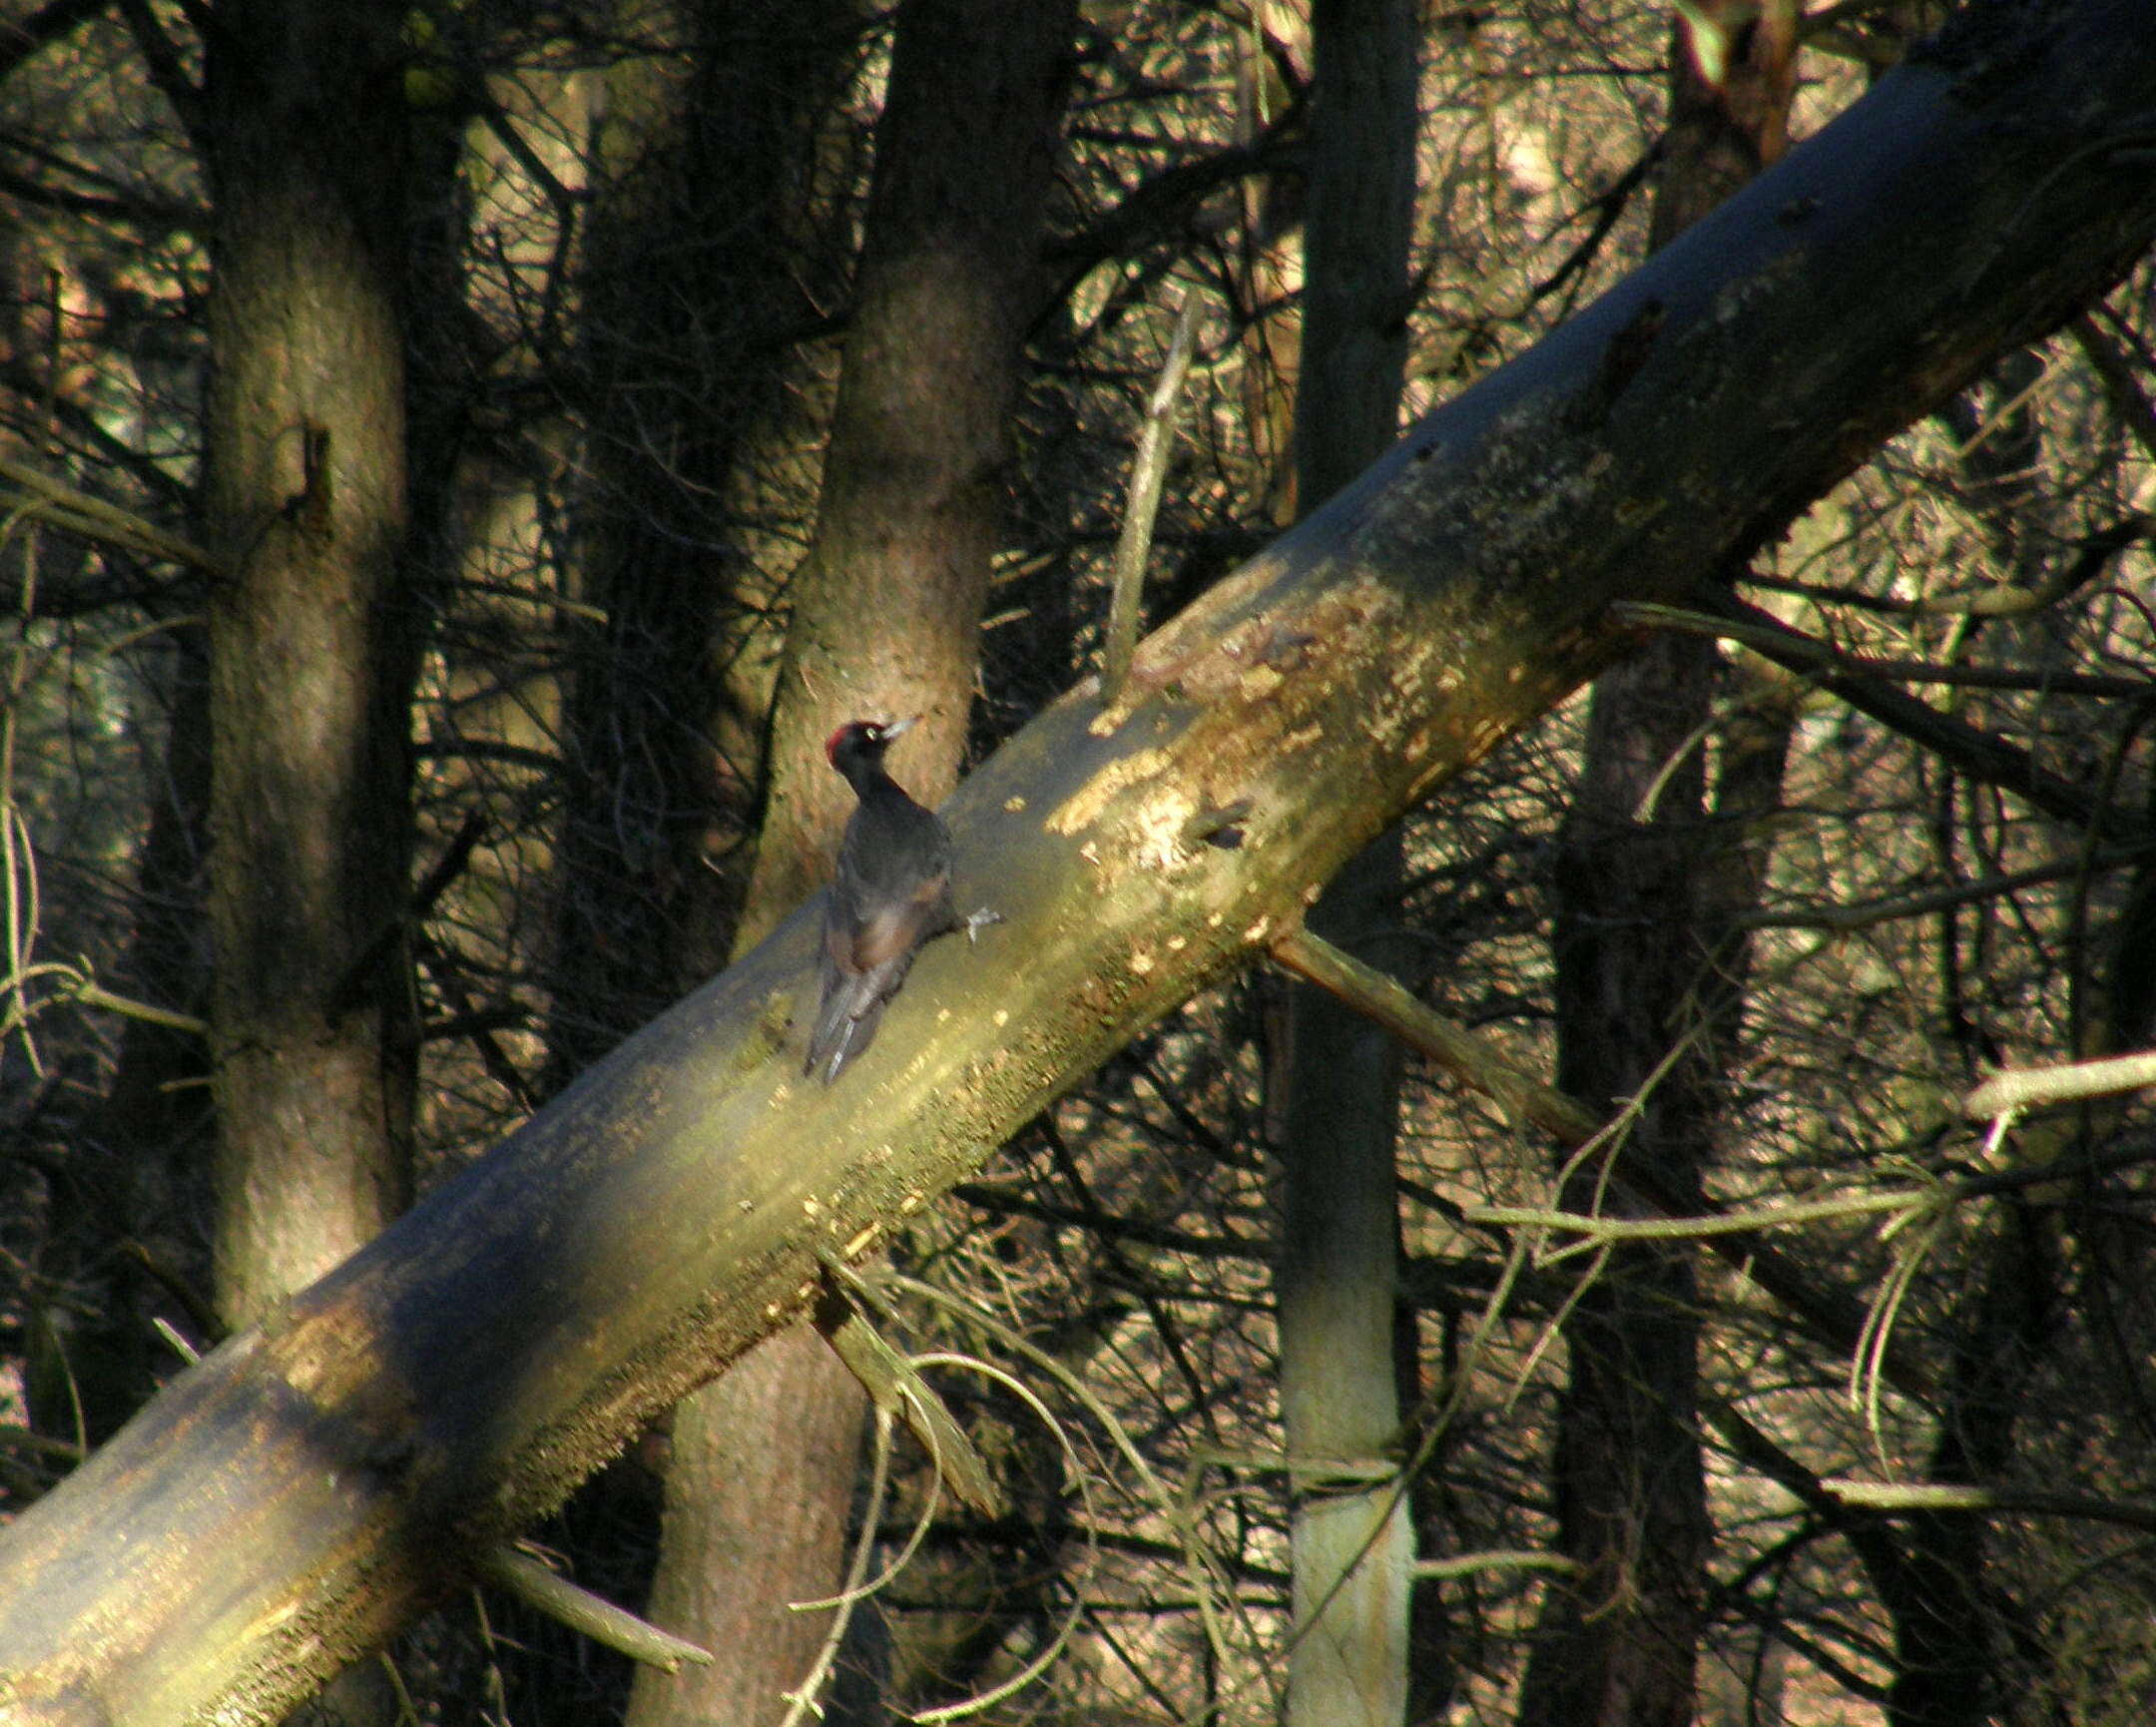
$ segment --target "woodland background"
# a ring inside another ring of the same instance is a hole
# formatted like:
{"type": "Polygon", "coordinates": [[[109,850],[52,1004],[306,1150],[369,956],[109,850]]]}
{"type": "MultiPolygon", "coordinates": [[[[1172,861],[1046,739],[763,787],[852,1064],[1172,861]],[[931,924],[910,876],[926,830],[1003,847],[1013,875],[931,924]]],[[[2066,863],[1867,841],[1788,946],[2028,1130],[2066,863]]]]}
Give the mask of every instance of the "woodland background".
{"type": "MultiPolygon", "coordinates": [[[[839,4],[441,6],[52,0],[0,24],[1,836],[7,946],[0,1016],[0,1491],[31,1503],[204,1346],[270,1311],[771,925],[814,886],[845,806],[819,741],[852,713],[926,713],[897,774],[928,799],[1098,662],[1135,446],[1182,315],[1194,350],[1170,432],[1146,610],[1162,619],[1364,466],[1409,418],[1520,351],[1898,61],[1942,13],[1921,3],[1594,5],[839,4]]],[[[2104,1097],[1990,1129],[1962,1101],[1990,1072],[2147,1047],[2156,1013],[2149,526],[2156,342],[2147,271],[1890,443],[1744,570],[1703,573],[1961,724],[1921,733],[1850,695],[1848,663],[1778,664],[1742,618],[1685,619],[1356,861],[1312,923],[1621,1128],[1568,1151],[1273,971],[1211,990],[1123,1053],[891,1246],[899,1333],[1002,1371],[936,1375],[1008,1497],[999,1515],[953,1505],[909,1441],[871,1467],[858,1392],[809,1330],[774,1339],[578,1494],[535,1538],[578,1581],[723,1654],[670,1678],[631,1665],[492,1589],[466,1590],[314,1706],[349,1722],[777,1721],[818,1657],[851,1551],[898,1569],[842,1629],[823,1707],[863,1722],[957,1704],[1021,1678],[988,1719],[2124,1723],[2156,1709],[2156,1379],[2147,1348],[2155,1127],[2146,1102],[2104,1097]],[[1759,1262],[1688,1241],[1545,1234],[1494,1206],[1631,1216],[1820,1203],[1759,1262]],[[2058,796],[2022,796],[1971,739],[2043,768],[2058,796]]]]}

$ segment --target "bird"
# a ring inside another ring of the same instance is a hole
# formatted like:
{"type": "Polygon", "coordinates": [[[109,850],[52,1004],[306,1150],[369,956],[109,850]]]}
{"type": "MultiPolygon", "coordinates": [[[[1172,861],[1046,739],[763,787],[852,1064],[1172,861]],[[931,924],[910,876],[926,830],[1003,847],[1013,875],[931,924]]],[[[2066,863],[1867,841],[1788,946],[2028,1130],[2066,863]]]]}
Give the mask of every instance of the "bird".
{"type": "Polygon", "coordinates": [[[845,826],[825,903],[820,960],[820,1001],[803,1069],[828,1085],[872,1040],[886,1004],[897,994],[921,945],[937,936],[964,928],[971,942],[981,926],[1001,918],[985,908],[968,916],[957,913],[952,894],[953,840],[940,818],[914,801],[885,771],[882,758],[891,743],[918,722],[918,715],[896,721],[852,720],[836,728],[825,743],[825,755],[832,769],[848,782],[858,801],[845,826]]]}

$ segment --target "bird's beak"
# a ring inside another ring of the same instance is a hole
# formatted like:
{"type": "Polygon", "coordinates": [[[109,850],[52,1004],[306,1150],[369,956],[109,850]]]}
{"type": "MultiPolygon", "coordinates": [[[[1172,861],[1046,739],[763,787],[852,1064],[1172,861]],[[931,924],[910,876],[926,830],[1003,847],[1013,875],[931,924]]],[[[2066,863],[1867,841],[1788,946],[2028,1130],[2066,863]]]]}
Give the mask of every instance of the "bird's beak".
{"type": "Polygon", "coordinates": [[[914,727],[923,717],[917,714],[887,723],[883,729],[883,736],[886,743],[897,738],[914,727]]]}

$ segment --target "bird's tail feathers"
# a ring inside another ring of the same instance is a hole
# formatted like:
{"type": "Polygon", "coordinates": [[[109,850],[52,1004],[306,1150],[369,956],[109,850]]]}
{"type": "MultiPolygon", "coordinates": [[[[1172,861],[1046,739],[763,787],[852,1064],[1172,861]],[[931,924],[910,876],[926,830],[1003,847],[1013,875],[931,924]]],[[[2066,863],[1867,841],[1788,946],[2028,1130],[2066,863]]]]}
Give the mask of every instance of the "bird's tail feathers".
{"type": "Polygon", "coordinates": [[[825,991],[809,1042],[804,1072],[814,1075],[826,1086],[872,1042],[888,999],[895,994],[909,965],[876,967],[858,974],[841,975],[825,991]]]}

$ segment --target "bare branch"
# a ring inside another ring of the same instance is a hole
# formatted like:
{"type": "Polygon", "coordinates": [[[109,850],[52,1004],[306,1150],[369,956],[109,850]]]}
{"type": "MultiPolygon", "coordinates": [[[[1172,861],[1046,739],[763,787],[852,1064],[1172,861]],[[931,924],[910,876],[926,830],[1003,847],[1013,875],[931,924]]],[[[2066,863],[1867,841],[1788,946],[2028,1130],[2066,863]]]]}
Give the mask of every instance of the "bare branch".
{"type": "Polygon", "coordinates": [[[2045,1104],[2121,1094],[2156,1085],[2156,1052],[2140,1053],[2032,1069],[2012,1069],[1999,1072],[1965,1095],[1960,1108],[1964,1119],[1993,1120],[2045,1104]]]}
{"type": "Polygon", "coordinates": [[[715,1658],[710,1651],[676,1636],[577,1585],[517,1547],[503,1545],[484,1557],[478,1566],[485,1579],[549,1617],[607,1647],[667,1673],[677,1672],[684,1662],[707,1667],[715,1658]]]}
{"type": "Polygon", "coordinates": [[[1192,356],[1200,296],[1192,290],[1184,297],[1159,375],[1147,403],[1133,465],[1124,519],[1115,554],[1112,597],[1104,644],[1101,690],[1104,704],[1114,704],[1126,680],[1141,626],[1144,580],[1173,438],[1174,412],[1192,356]]]}

